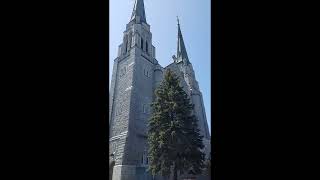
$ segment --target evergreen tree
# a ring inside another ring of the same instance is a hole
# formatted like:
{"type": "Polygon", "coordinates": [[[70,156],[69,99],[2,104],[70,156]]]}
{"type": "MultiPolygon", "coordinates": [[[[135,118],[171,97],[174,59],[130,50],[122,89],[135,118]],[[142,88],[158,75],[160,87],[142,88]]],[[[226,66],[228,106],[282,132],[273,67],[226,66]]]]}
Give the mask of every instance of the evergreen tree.
{"type": "Polygon", "coordinates": [[[157,174],[168,177],[170,174],[171,170],[173,170],[175,180],[177,179],[177,172],[181,174],[185,172],[193,174],[200,174],[203,168],[205,167],[204,162],[205,154],[201,151],[204,147],[202,140],[203,136],[200,135],[200,130],[198,129],[196,116],[192,114],[193,107],[188,96],[179,84],[179,80],[173,72],[169,71],[165,75],[164,79],[155,92],[156,97],[154,102],[152,104],[152,114],[149,123],[148,139],[149,147],[149,152],[148,152],[150,160],[149,169],[154,175],[157,174]]]}
{"type": "Polygon", "coordinates": [[[211,153],[210,151],[210,156],[209,157],[206,161],[205,165],[206,167],[206,171],[208,176],[211,177],[211,153]]]}

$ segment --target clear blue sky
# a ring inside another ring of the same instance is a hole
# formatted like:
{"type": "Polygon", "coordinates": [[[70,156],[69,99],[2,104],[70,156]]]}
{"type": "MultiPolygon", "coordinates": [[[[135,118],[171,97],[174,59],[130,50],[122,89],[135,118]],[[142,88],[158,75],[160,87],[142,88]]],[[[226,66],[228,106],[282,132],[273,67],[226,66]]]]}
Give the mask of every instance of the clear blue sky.
{"type": "MultiPolygon", "coordinates": [[[[179,16],[180,25],[183,36],[189,59],[192,64],[202,93],[209,127],[210,133],[211,133],[211,57],[211,26],[210,22],[211,4],[210,0],[144,0],[147,23],[149,24],[152,35],[152,42],[156,49],[156,58],[160,64],[164,67],[168,65],[172,62],[172,55],[176,55],[177,43],[177,20],[176,16],[179,16]]],[[[118,47],[121,43],[127,22],[129,22],[134,4],[134,0],[109,0],[110,14],[110,21],[109,62],[110,67],[109,76],[109,83],[110,85],[113,62],[117,55],[118,47]]]]}

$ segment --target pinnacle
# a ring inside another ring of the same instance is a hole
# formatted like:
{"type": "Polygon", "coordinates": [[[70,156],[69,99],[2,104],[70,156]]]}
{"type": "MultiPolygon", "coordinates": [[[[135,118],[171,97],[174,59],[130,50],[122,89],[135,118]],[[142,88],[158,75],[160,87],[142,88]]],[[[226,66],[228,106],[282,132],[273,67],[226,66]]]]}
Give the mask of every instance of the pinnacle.
{"type": "Polygon", "coordinates": [[[133,10],[130,21],[135,21],[136,23],[145,22],[146,24],[146,19],[144,5],[144,1],[142,0],[135,0],[135,2],[133,10]]]}

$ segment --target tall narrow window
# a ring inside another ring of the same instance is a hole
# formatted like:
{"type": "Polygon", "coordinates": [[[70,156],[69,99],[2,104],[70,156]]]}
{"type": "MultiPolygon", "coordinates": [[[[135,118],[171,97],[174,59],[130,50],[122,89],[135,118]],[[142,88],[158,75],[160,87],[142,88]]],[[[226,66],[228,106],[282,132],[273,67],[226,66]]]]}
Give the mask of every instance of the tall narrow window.
{"type": "Polygon", "coordinates": [[[146,104],[143,104],[143,113],[147,113],[147,109],[146,104]]]}
{"type": "Polygon", "coordinates": [[[148,54],[148,44],[146,40],[146,51],[148,54]]]}
{"type": "Polygon", "coordinates": [[[143,51],[143,39],[141,37],[141,48],[143,51]]]}
{"type": "Polygon", "coordinates": [[[131,47],[132,33],[130,33],[128,37],[128,41],[127,46],[128,51],[129,51],[131,47]]]}
{"type": "Polygon", "coordinates": [[[147,151],[145,149],[143,153],[142,152],[141,164],[143,165],[147,165],[148,163],[147,151]]]}
{"type": "Polygon", "coordinates": [[[126,40],[125,51],[126,53],[128,50],[128,40],[126,40]]]}
{"type": "Polygon", "coordinates": [[[144,161],[143,163],[144,159],[143,154],[141,157],[141,164],[144,164],[144,161]]]}

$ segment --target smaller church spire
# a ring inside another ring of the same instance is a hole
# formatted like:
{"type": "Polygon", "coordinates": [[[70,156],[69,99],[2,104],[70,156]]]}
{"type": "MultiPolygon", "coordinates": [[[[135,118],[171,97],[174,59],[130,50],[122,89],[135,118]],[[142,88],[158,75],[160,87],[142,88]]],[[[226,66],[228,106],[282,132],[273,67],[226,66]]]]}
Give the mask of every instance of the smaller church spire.
{"type": "Polygon", "coordinates": [[[188,63],[189,61],[187,53],[183,39],[180,27],[179,19],[177,15],[178,29],[178,37],[177,52],[177,58],[180,58],[186,60],[188,63]]]}
{"type": "Polygon", "coordinates": [[[177,15],[177,17],[178,27],[180,24],[179,23],[179,19],[177,15]]]}
{"type": "Polygon", "coordinates": [[[133,10],[130,21],[135,21],[136,23],[145,22],[146,24],[146,19],[144,5],[144,1],[142,0],[135,0],[135,2],[133,10]]]}

